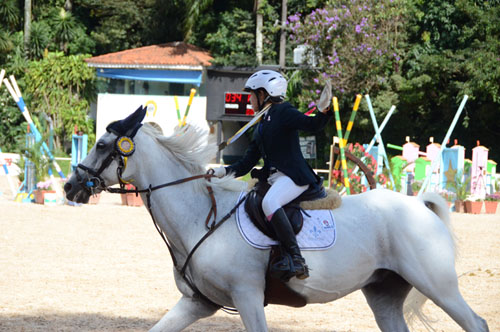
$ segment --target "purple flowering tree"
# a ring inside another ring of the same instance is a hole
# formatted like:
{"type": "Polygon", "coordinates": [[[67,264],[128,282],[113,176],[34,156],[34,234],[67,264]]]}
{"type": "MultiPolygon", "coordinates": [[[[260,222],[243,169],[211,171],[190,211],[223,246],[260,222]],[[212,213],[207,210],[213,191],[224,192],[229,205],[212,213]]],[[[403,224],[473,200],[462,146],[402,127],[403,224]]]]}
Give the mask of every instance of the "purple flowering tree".
{"type": "Polygon", "coordinates": [[[303,93],[299,98],[302,103],[310,105],[309,102],[316,99],[325,79],[330,79],[335,93],[340,96],[344,95],[350,99],[357,93],[367,93],[378,90],[399,67],[402,55],[402,44],[405,39],[405,33],[403,27],[405,9],[403,0],[346,0],[328,4],[323,8],[314,10],[304,17],[300,12],[288,17],[288,24],[291,43],[307,46],[306,59],[314,56],[316,64],[315,70],[309,73],[310,78],[305,80],[303,93]]]}

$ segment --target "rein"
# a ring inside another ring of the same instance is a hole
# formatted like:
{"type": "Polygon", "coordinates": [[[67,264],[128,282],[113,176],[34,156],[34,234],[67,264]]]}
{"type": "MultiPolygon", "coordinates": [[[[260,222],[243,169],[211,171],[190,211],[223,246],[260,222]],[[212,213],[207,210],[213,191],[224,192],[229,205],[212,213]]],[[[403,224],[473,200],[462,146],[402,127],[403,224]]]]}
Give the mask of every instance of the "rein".
{"type": "Polygon", "coordinates": [[[227,312],[237,312],[237,309],[222,306],[215,303],[202,294],[190,279],[186,272],[189,263],[193,255],[200,245],[226,221],[230,218],[245,199],[246,195],[217,223],[217,206],[212,186],[206,185],[211,202],[211,207],[204,224],[209,230],[196,244],[188,254],[184,263],[180,269],[176,258],[165,234],[157,222],[153,214],[151,200],[151,196],[153,191],[199,179],[204,179],[208,181],[215,176],[209,172],[205,174],[196,175],[155,186],[149,185],[148,189],[124,189],[127,182],[122,177],[123,172],[126,167],[128,158],[135,152],[135,145],[133,139],[140,125],[134,127],[130,130],[123,134],[114,130],[112,124],[106,129],[118,136],[114,145],[115,149],[106,157],[100,167],[96,170],[88,167],[82,164],[78,164],[75,174],[78,182],[83,189],[90,195],[94,195],[96,188],[111,193],[135,193],[136,197],[140,193],[145,193],[147,198],[147,207],[156,229],[165,243],[171,256],[174,266],[194,293],[193,297],[197,297],[206,301],[227,312]],[[116,171],[120,187],[114,188],[107,186],[100,174],[115,160],[117,160],[118,166],[116,171]],[[78,171],[80,169],[86,173],[87,179],[83,178],[78,171]],[[209,227],[209,222],[213,215],[213,221],[209,227]]]}
{"type": "Polygon", "coordinates": [[[151,195],[153,191],[199,179],[204,179],[209,181],[215,175],[207,173],[184,178],[155,186],[150,185],[147,189],[125,189],[124,183],[121,179],[122,167],[118,167],[117,171],[120,184],[120,188],[113,188],[106,185],[100,174],[111,162],[118,155],[112,152],[97,171],[80,164],[76,167],[82,169],[93,176],[85,185],[78,171],[75,172],[80,183],[85,190],[92,194],[97,187],[102,190],[114,194],[135,193],[136,197],[140,193],[145,193],[147,200],[147,208],[155,227],[168,249],[175,268],[193,291],[194,296],[204,300],[220,308],[224,311],[230,313],[237,313],[236,309],[219,305],[215,303],[202,294],[201,292],[187,276],[186,271],[189,263],[193,255],[202,243],[236,212],[237,208],[241,205],[246,198],[246,195],[240,199],[234,207],[223,217],[217,223],[217,207],[215,197],[211,186],[207,186],[212,205],[205,221],[208,231],[196,244],[189,253],[183,265],[180,269],[176,258],[164,232],[162,231],[153,214],[151,200],[151,195]],[[213,221],[209,227],[209,221],[213,215],[213,221]]]}
{"type": "Polygon", "coordinates": [[[209,174],[202,174],[177,180],[160,185],[154,186],[154,187],[150,185],[148,189],[137,190],[139,189],[131,190],[120,188],[105,187],[104,190],[113,193],[134,193],[137,195],[140,193],[146,193],[147,201],[147,207],[154,225],[167,247],[171,256],[175,268],[193,291],[194,292],[194,296],[202,299],[216,306],[220,307],[225,311],[229,313],[234,313],[238,311],[236,309],[222,306],[215,303],[202,294],[194,284],[187,276],[186,271],[190,260],[195,252],[204,241],[212,234],[226,221],[231,217],[246,198],[246,195],[242,197],[232,209],[223,217],[217,222],[216,217],[217,212],[215,198],[211,187],[207,186],[212,203],[212,206],[206,219],[205,224],[209,230],[196,244],[189,253],[181,269],[179,269],[177,260],[169,243],[165,234],[157,223],[152,211],[151,197],[152,191],[198,179],[205,179],[209,180],[215,175],[209,174]],[[213,213],[214,220],[211,226],[207,226],[210,218],[213,213]]]}

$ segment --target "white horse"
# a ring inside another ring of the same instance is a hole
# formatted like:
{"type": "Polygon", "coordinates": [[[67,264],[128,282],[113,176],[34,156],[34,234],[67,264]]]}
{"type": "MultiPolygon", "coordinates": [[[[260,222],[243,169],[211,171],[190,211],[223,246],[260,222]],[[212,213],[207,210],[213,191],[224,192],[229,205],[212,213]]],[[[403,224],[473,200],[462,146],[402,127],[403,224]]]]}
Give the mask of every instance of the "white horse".
{"type": "MultiPolygon", "coordinates": [[[[427,194],[421,199],[385,190],[373,190],[366,193],[344,197],[341,207],[332,211],[337,225],[337,242],[328,250],[302,252],[311,270],[310,278],[303,280],[291,279],[288,284],[291,288],[305,297],[308,303],[327,303],[361,289],[382,331],[409,331],[404,316],[404,306],[419,314],[423,301],[403,305],[412,287],[438,305],[466,331],[489,331],[486,321],[473,312],[460,294],[454,265],[455,252],[453,235],[448,227],[449,217],[446,203],[436,194],[427,194]]],[[[192,256],[187,266],[185,279],[181,275],[180,268],[193,248],[207,232],[205,219],[212,204],[206,189],[208,184],[213,188],[219,217],[230,211],[237,204],[242,182],[229,177],[221,179],[200,179],[161,188],[150,192],[150,211],[171,246],[172,253],[179,265],[174,270],[175,281],[183,297],[150,331],[180,331],[199,319],[212,315],[222,306],[236,307],[247,331],[258,332],[268,331],[264,308],[265,275],[270,251],[257,249],[247,244],[240,234],[233,215],[204,241],[192,256]],[[235,183],[240,189],[234,191],[235,183]]],[[[133,123],[122,120],[121,127],[103,135],[64,187],[69,200],[86,203],[92,190],[99,191],[122,180],[132,181],[138,188],[142,189],[205,173],[207,163],[215,155],[217,147],[213,142],[208,142],[207,134],[190,125],[177,129],[171,137],[162,136],[154,127],[146,124],[131,135],[131,140],[116,137],[131,134],[133,123]],[[124,155],[132,153],[124,162],[124,155]]],[[[144,202],[148,201],[147,193],[141,192],[144,202]]]]}

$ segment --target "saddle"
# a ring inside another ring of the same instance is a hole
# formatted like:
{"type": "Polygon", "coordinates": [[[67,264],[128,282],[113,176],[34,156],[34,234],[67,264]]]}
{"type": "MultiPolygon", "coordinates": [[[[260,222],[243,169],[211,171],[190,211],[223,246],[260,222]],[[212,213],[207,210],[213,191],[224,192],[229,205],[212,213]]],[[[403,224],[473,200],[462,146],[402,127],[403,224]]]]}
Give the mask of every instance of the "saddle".
{"type": "MultiPolygon", "coordinates": [[[[307,301],[303,296],[292,289],[284,282],[280,278],[275,278],[271,272],[271,267],[275,261],[280,260],[283,255],[281,246],[273,246],[270,252],[268,267],[266,273],[265,301],[264,305],[271,304],[275,304],[296,307],[302,307],[306,305],[307,301]]],[[[262,209],[262,201],[270,186],[264,179],[257,177],[259,180],[248,194],[245,203],[245,210],[253,224],[261,231],[272,239],[276,239],[275,233],[265,215],[262,209]]],[[[307,214],[300,206],[301,202],[317,200],[328,196],[323,186],[312,186],[294,200],[282,207],[284,210],[291,224],[295,234],[299,233],[303,225],[303,213],[307,214]]]]}
{"type": "MultiPolygon", "coordinates": [[[[250,219],[259,230],[272,239],[276,239],[275,233],[265,215],[262,209],[262,201],[270,186],[267,182],[262,181],[258,181],[254,187],[248,194],[245,203],[245,210],[250,219]]],[[[303,214],[301,213],[308,214],[301,208],[300,203],[304,201],[310,201],[327,197],[326,191],[323,186],[318,187],[311,187],[294,200],[282,207],[283,208],[291,224],[295,234],[298,234],[302,228],[303,224],[303,214]]]]}

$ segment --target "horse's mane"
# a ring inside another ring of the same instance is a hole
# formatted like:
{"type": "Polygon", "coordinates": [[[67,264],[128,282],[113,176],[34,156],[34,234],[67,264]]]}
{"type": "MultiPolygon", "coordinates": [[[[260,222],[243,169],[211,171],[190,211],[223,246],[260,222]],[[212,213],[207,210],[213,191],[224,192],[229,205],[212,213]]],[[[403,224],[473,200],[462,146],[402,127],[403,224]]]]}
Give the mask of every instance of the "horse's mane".
{"type": "MultiPolygon", "coordinates": [[[[141,129],[143,132],[152,137],[164,148],[169,150],[181,163],[189,172],[195,175],[206,173],[208,164],[213,160],[218,150],[214,137],[209,135],[206,130],[190,124],[181,127],[175,126],[172,136],[163,136],[161,130],[152,124],[145,123],[141,129]]],[[[236,191],[245,190],[246,186],[246,182],[237,180],[232,176],[227,176],[221,179],[212,178],[209,184],[215,188],[218,187],[229,190],[236,191]]]]}

